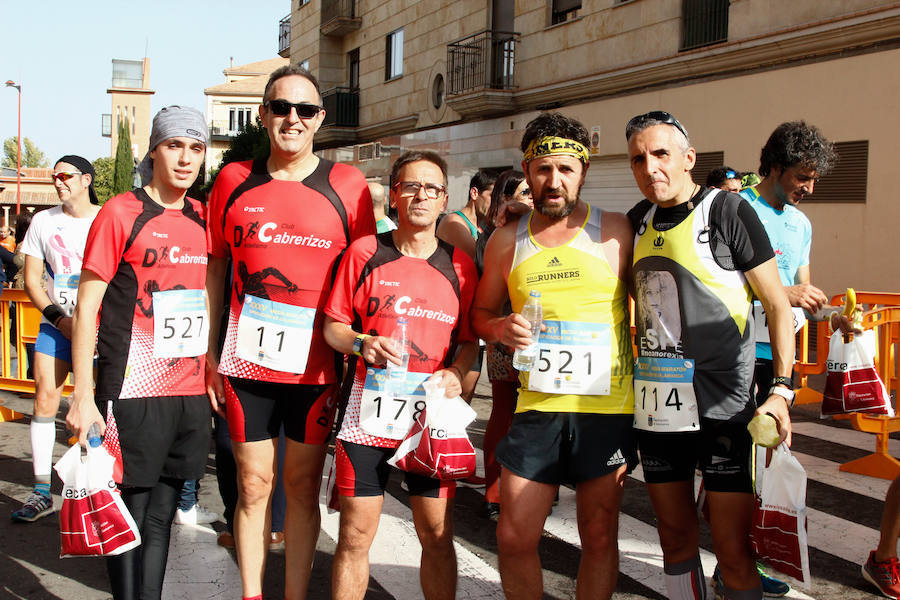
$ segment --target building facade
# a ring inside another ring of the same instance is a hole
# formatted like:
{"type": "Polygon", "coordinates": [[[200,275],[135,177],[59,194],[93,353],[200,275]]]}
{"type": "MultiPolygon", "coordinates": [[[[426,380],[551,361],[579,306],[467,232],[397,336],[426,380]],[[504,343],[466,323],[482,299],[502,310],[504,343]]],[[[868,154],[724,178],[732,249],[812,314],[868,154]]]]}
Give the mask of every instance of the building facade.
{"type": "Polygon", "coordinates": [[[150,87],[150,60],[146,57],[141,60],[131,60],[113,59],[112,85],[107,91],[111,99],[111,114],[102,115],[102,135],[110,138],[110,157],[115,157],[118,140],[118,126],[120,122],[125,121],[130,129],[133,156],[139,161],[148,151],[151,119],[150,97],[155,93],[150,87]]]}
{"type": "Polygon", "coordinates": [[[607,210],[627,211],[640,197],[626,158],[625,123],[634,115],[656,109],[668,110],[684,123],[700,156],[694,179],[702,183],[708,170],[724,163],[741,170],[758,170],[759,151],[773,129],[782,121],[802,119],[818,126],[837,146],[842,159],[834,173],[822,179],[802,207],[813,223],[812,280],[831,296],[850,286],[864,290],[900,291],[893,227],[900,219],[888,159],[900,150],[900,126],[889,117],[900,89],[895,73],[900,62],[900,3],[886,0],[843,2],[756,0],[456,0],[292,0],[290,18],[281,21],[280,38],[288,41],[291,63],[306,63],[321,81],[327,116],[316,142],[323,157],[355,163],[368,177],[386,178],[392,156],[408,148],[433,148],[449,161],[451,208],[464,204],[469,177],[479,168],[502,168],[520,165],[519,143],[525,124],[542,110],[557,110],[581,120],[592,133],[592,161],[581,197],[607,210]]]}
{"type": "Polygon", "coordinates": [[[210,136],[210,144],[207,150],[206,161],[206,173],[218,168],[223,153],[230,145],[232,138],[240,132],[246,125],[255,122],[268,78],[272,71],[289,63],[287,58],[277,57],[276,58],[235,66],[232,59],[230,66],[223,71],[226,79],[225,83],[208,87],[204,91],[207,98],[206,113],[210,136]]]}

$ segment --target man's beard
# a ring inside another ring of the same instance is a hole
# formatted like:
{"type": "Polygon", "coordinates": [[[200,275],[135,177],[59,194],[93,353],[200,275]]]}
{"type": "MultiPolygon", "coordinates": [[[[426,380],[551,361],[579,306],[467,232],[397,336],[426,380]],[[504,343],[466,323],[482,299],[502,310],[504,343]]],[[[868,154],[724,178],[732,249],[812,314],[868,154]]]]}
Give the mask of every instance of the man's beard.
{"type": "Polygon", "coordinates": [[[542,215],[554,221],[558,221],[563,219],[570,215],[574,210],[579,200],[580,189],[576,193],[575,198],[570,201],[561,188],[549,190],[549,193],[553,193],[558,194],[567,200],[560,206],[548,207],[544,201],[545,195],[534,195],[534,208],[542,215]]]}

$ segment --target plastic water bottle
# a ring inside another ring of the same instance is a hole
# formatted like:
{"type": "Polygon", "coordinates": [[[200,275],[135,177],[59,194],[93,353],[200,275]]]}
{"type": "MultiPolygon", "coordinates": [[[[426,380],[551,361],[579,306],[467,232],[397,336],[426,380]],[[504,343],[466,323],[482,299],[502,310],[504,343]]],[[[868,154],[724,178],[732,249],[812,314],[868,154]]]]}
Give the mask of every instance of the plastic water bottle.
{"type": "Polygon", "coordinates": [[[100,432],[100,426],[95,422],[90,425],[87,435],[87,439],[89,448],[95,448],[99,447],[102,443],[102,438],[100,432]]]}
{"type": "Polygon", "coordinates": [[[401,363],[398,365],[389,360],[386,367],[387,386],[387,390],[393,397],[397,398],[406,396],[406,378],[408,370],[409,355],[408,346],[408,323],[405,317],[398,318],[397,326],[391,337],[394,347],[395,352],[399,353],[401,357],[401,363]]]}
{"type": "Polygon", "coordinates": [[[538,351],[538,345],[542,321],[542,316],[541,293],[536,290],[531,290],[527,301],[521,311],[521,315],[527,319],[531,325],[531,344],[524,349],[516,349],[513,358],[513,367],[520,371],[530,371],[532,367],[538,351]]]}

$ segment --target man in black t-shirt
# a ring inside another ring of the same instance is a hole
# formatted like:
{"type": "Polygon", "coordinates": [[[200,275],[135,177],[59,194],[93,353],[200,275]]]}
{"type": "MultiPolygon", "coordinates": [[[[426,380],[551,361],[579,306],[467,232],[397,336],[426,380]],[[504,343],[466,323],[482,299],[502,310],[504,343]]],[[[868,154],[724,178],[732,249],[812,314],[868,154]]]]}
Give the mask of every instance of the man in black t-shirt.
{"type": "Polygon", "coordinates": [[[764,230],[752,208],[737,195],[696,185],[689,174],[697,159],[684,127],[669,113],[656,111],[632,118],[625,131],[633,177],[645,198],[627,214],[636,230],[633,265],[638,357],[635,373],[635,422],[647,488],[657,516],[668,598],[677,600],[705,598],[705,584],[699,554],[699,524],[693,493],[694,469],[701,469],[707,493],[713,541],[728,598],[762,598],[762,591],[748,540],[753,504],[749,459],[752,442],[745,426],[755,414],[770,413],[778,422],[783,439],[790,445],[790,376],[794,352],[790,307],[778,276],[774,255],[764,230]],[[754,346],[751,300],[756,295],[768,314],[776,378],[764,403],[757,408],[752,397],[754,346]]]}

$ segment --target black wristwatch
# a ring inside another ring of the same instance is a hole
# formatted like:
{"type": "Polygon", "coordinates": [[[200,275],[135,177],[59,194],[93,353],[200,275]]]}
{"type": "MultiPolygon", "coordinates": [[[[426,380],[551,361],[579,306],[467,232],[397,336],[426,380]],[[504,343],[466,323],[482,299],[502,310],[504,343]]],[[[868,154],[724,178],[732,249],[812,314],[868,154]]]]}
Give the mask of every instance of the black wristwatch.
{"type": "Polygon", "coordinates": [[[777,376],[779,377],[773,377],[771,384],[771,386],[775,386],[780,385],[785,387],[793,391],[793,381],[792,377],[777,376]]]}
{"type": "Polygon", "coordinates": [[[789,377],[774,377],[769,391],[769,395],[777,395],[784,398],[789,408],[793,407],[795,399],[795,393],[793,389],[793,380],[789,377]]]}

